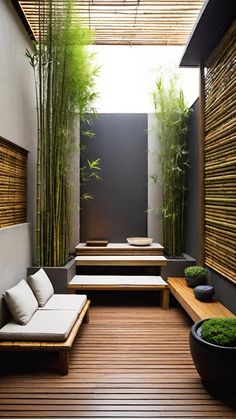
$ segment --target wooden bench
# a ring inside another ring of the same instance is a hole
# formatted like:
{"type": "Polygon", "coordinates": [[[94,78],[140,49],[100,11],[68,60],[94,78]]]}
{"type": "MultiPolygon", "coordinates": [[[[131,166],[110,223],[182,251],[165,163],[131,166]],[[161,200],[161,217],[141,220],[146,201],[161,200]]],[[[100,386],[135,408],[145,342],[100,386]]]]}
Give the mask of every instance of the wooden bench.
{"type": "Polygon", "coordinates": [[[219,302],[213,299],[209,302],[203,302],[196,299],[193,293],[193,289],[187,286],[184,278],[176,278],[168,278],[167,280],[169,287],[169,289],[174,296],[189,315],[194,322],[208,318],[215,317],[235,317],[235,315],[231,312],[219,302]]]}
{"type": "Polygon", "coordinates": [[[68,293],[76,293],[77,290],[81,291],[96,290],[126,291],[129,290],[133,291],[136,290],[140,291],[144,290],[161,291],[161,305],[162,309],[169,309],[169,288],[167,283],[159,276],[146,276],[106,275],[102,276],[98,275],[75,275],[68,285],[68,293]]]}
{"type": "Polygon", "coordinates": [[[89,299],[84,306],[79,316],[70,332],[69,336],[67,337],[66,341],[62,342],[53,342],[21,341],[0,341],[0,350],[11,351],[55,351],[59,352],[59,369],[61,374],[68,374],[69,368],[69,351],[73,343],[82,322],[88,322],[89,320],[88,310],[90,303],[89,299]]]}

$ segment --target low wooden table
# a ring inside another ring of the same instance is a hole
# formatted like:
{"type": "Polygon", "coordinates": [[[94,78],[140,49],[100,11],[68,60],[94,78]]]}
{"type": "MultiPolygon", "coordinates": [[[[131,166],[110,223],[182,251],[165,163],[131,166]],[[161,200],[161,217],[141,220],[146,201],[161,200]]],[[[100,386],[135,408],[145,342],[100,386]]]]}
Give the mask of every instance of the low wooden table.
{"type": "Polygon", "coordinates": [[[137,290],[146,290],[161,291],[161,305],[162,309],[169,309],[169,288],[167,283],[159,276],[135,276],[113,275],[75,275],[68,285],[68,291],[71,293],[76,293],[77,290],[81,291],[88,290],[114,290],[118,291],[137,290]]]}
{"type": "Polygon", "coordinates": [[[193,293],[193,289],[187,286],[184,278],[172,277],[174,278],[168,278],[167,283],[168,281],[169,288],[171,292],[189,315],[194,322],[208,318],[217,317],[235,317],[235,315],[231,312],[219,302],[213,299],[209,302],[204,302],[200,301],[195,297],[193,293]]]}

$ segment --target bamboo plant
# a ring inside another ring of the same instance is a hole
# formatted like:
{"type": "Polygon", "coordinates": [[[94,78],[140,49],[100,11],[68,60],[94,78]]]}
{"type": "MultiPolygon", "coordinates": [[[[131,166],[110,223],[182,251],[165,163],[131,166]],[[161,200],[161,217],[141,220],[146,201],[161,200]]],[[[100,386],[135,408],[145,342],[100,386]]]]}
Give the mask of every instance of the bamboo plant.
{"type": "Polygon", "coordinates": [[[93,57],[86,48],[92,41],[91,31],[85,28],[80,22],[74,25],[72,21],[73,7],[73,0],[66,0],[60,2],[53,0],[39,0],[38,4],[39,10],[38,16],[39,22],[38,44],[34,46],[33,54],[27,50],[26,54],[34,70],[36,89],[38,137],[37,138],[37,202],[36,225],[36,264],[40,266],[61,266],[67,262],[69,254],[70,228],[70,163],[74,149],[74,125],[75,119],[78,114],[82,120],[88,111],[94,112],[92,105],[96,97],[94,86],[97,69],[93,64],[93,57]]]}
{"type": "MultiPolygon", "coordinates": [[[[183,92],[178,87],[177,78],[173,75],[166,84],[162,76],[156,83],[155,90],[153,93],[153,100],[157,125],[157,134],[160,145],[159,155],[159,159],[161,166],[162,180],[162,192],[163,200],[162,209],[163,243],[166,256],[178,256],[182,255],[184,242],[183,235],[184,206],[185,190],[185,181],[186,169],[188,165],[188,155],[186,143],[186,136],[188,129],[188,119],[190,111],[185,102],[183,92]]],[[[158,177],[154,174],[152,178],[154,182],[159,181],[158,177]]]]}

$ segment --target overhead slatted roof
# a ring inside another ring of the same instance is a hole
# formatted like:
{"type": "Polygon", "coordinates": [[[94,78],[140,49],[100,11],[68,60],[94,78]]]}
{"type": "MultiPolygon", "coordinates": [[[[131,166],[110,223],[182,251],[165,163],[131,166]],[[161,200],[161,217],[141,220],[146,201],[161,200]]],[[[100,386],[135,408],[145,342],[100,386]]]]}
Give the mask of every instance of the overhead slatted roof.
{"type": "MultiPolygon", "coordinates": [[[[113,44],[122,45],[185,45],[204,2],[204,0],[75,0],[74,16],[75,22],[79,15],[84,21],[87,26],[94,30],[95,34],[95,44],[102,44],[109,45],[113,44]]],[[[38,0],[13,0],[18,2],[22,9],[33,33],[36,38],[38,33],[38,0]]],[[[58,3],[63,2],[63,0],[58,0],[58,3]]]]}

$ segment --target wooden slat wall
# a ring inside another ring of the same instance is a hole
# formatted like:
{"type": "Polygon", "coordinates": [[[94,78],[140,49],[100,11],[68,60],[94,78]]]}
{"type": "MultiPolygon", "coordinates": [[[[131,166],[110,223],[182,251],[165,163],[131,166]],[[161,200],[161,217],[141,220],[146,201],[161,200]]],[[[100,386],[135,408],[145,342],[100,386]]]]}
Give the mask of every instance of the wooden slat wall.
{"type": "MultiPolygon", "coordinates": [[[[90,27],[95,33],[94,39],[95,44],[114,45],[184,45],[186,42],[204,2],[204,0],[128,0],[114,0],[110,1],[106,0],[74,0],[75,5],[74,10],[74,21],[78,20],[79,16],[83,19],[85,25],[90,27]]],[[[37,39],[38,33],[38,6],[39,0],[18,0],[19,3],[28,21],[34,35],[37,39]]],[[[59,8],[62,0],[54,0],[59,8]]],[[[17,0],[12,0],[14,5],[17,0]]]]}
{"type": "Polygon", "coordinates": [[[206,64],[205,88],[206,96],[205,119],[205,259],[206,265],[210,267],[227,278],[236,282],[236,62],[235,58],[236,54],[236,21],[222,40],[211,56],[206,64]]]}
{"type": "Polygon", "coordinates": [[[1,354],[0,368],[6,370],[0,374],[0,418],[55,418],[119,419],[138,418],[194,419],[201,418],[208,419],[213,418],[217,419],[236,418],[236,410],[209,395],[203,386],[191,359],[188,342],[189,328],[191,323],[181,308],[173,308],[167,312],[158,307],[124,307],[120,306],[108,307],[91,307],[90,323],[82,326],[71,350],[70,369],[68,376],[60,376],[52,369],[57,354],[10,353],[8,359],[1,354]]]}
{"type": "Polygon", "coordinates": [[[27,152],[20,148],[1,138],[0,139],[0,228],[26,222],[27,220],[27,152]]]}

